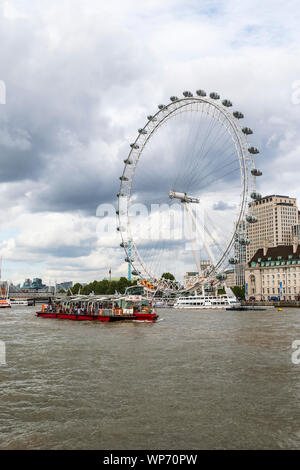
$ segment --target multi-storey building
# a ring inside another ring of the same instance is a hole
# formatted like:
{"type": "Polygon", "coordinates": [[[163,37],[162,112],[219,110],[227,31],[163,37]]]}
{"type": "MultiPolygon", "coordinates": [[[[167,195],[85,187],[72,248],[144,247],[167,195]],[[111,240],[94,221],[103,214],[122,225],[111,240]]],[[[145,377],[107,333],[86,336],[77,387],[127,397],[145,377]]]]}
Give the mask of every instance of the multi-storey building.
{"type": "Polygon", "coordinates": [[[238,234],[234,242],[234,257],[237,262],[234,268],[234,275],[235,279],[234,281],[234,285],[239,286],[245,286],[245,275],[246,253],[246,249],[247,249],[246,245],[240,244],[239,239],[242,237],[248,238],[247,227],[247,223],[244,219],[238,224],[237,231],[238,234]]]}
{"type": "Polygon", "coordinates": [[[300,295],[300,245],[294,240],[294,245],[285,245],[269,248],[266,247],[259,249],[247,264],[245,272],[246,288],[246,299],[252,298],[256,300],[268,300],[273,297],[282,300],[298,300],[300,295]]]}
{"type": "Polygon", "coordinates": [[[235,274],[234,269],[229,269],[225,271],[226,277],[225,283],[227,287],[234,287],[236,284],[235,278],[235,274]]]}
{"type": "MultiPolygon", "coordinates": [[[[294,239],[296,238],[298,242],[299,245],[300,243],[300,224],[296,224],[298,225],[294,225],[291,227],[292,235],[292,239],[294,239]]],[[[298,218],[300,221],[299,213],[298,211],[298,218]]]]}
{"type": "Polygon", "coordinates": [[[40,278],[34,278],[32,282],[31,279],[26,279],[22,287],[22,289],[31,290],[36,290],[45,289],[47,286],[42,283],[42,279],[40,278]]]}
{"type": "Polygon", "coordinates": [[[28,279],[25,280],[22,288],[25,289],[31,288],[32,284],[32,280],[28,278],[28,279]]]}
{"type": "Polygon", "coordinates": [[[292,226],[299,224],[298,209],[296,203],[296,199],[288,196],[273,195],[263,197],[259,200],[254,201],[249,204],[249,212],[258,218],[257,223],[249,223],[247,229],[250,244],[247,248],[247,262],[252,258],[259,248],[263,247],[266,243],[273,247],[281,245],[288,245],[292,244],[292,226]]]}
{"type": "Polygon", "coordinates": [[[186,274],[184,276],[184,287],[188,287],[192,282],[193,284],[195,280],[199,275],[199,273],[197,272],[186,272],[186,274]]]}
{"type": "Polygon", "coordinates": [[[188,287],[196,282],[197,278],[200,279],[204,277],[211,266],[211,262],[208,260],[200,260],[200,267],[201,271],[200,273],[196,272],[187,272],[184,276],[184,287],[188,287]]]}
{"type": "Polygon", "coordinates": [[[64,282],[56,284],[56,289],[57,291],[62,290],[68,291],[69,289],[73,287],[73,281],[68,281],[64,282]]]}

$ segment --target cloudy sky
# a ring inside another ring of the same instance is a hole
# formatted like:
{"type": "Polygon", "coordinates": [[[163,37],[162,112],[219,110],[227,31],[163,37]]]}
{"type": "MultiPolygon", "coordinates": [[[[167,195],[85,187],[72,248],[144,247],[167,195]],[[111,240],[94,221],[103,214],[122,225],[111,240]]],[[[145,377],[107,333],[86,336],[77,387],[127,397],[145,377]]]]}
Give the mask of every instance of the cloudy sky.
{"type": "Polygon", "coordinates": [[[245,121],[255,132],[252,142],[261,149],[258,167],[264,171],[259,188],[261,193],[289,194],[300,199],[299,178],[300,136],[299,129],[300,107],[300,10],[297,0],[278,1],[148,0],[111,0],[107,2],[96,0],[0,0],[0,79],[6,83],[6,104],[0,104],[0,173],[1,221],[0,248],[3,259],[3,277],[19,283],[26,277],[41,277],[47,282],[70,280],[88,281],[103,278],[111,266],[114,277],[127,273],[124,256],[115,239],[104,243],[97,235],[97,207],[103,203],[115,203],[124,159],[139,127],[143,127],[147,115],[157,110],[157,104],[166,102],[171,95],[180,95],[184,89],[218,91],[222,97],[230,98],[245,115],[245,121]]]}

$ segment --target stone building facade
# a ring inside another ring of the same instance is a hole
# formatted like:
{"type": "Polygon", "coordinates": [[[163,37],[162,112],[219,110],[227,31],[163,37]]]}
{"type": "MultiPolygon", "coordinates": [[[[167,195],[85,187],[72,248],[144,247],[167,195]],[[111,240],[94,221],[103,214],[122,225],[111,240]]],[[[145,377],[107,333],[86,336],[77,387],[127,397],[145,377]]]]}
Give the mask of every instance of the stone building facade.
{"type": "Polygon", "coordinates": [[[280,300],[289,300],[291,301],[300,299],[300,245],[295,243],[291,245],[284,245],[268,248],[266,247],[259,249],[247,264],[245,272],[246,292],[246,300],[252,299],[260,301],[263,300],[269,300],[272,298],[280,300]]]}

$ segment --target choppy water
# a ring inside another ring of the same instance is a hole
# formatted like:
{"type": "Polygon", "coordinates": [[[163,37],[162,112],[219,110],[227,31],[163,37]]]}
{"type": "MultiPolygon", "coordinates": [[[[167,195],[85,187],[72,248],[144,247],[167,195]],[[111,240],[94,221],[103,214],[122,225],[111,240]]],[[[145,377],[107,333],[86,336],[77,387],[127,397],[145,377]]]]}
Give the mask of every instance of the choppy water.
{"type": "Polygon", "coordinates": [[[7,366],[0,366],[0,449],[152,449],[300,448],[300,366],[291,363],[291,341],[300,338],[300,310],[252,312],[232,312],[159,310],[164,320],[155,324],[100,324],[35,318],[35,307],[18,307],[0,312],[0,340],[5,341],[7,349],[7,366]]]}

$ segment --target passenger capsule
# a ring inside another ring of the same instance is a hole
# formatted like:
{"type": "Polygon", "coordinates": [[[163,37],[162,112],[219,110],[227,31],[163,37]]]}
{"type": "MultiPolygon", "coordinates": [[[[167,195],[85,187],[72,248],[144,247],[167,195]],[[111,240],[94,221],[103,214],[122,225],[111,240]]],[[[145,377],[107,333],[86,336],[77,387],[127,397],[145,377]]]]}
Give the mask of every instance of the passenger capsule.
{"type": "Polygon", "coordinates": [[[244,127],[243,129],[242,127],[242,132],[247,135],[253,134],[253,132],[250,128],[246,127],[244,127]]]}
{"type": "Polygon", "coordinates": [[[248,223],[255,223],[259,220],[258,219],[257,217],[252,215],[248,215],[247,217],[246,215],[246,219],[248,223]]]}
{"type": "Polygon", "coordinates": [[[138,132],[141,134],[147,134],[147,130],[146,130],[142,128],[137,130],[139,131],[138,132]]]}
{"type": "Polygon", "coordinates": [[[214,92],[213,92],[209,94],[210,98],[218,100],[219,98],[220,100],[220,95],[218,93],[214,92]]]}
{"type": "Polygon", "coordinates": [[[148,116],[147,117],[147,118],[150,122],[150,120],[155,121],[157,121],[157,118],[151,115],[150,115],[148,116]]]}
{"type": "Polygon", "coordinates": [[[252,147],[248,148],[249,153],[254,154],[258,154],[259,152],[259,150],[255,147],[252,147]]]}
{"type": "Polygon", "coordinates": [[[229,100],[226,99],[222,101],[222,104],[227,107],[231,107],[232,106],[232,102],[229,100]]]}
{"type": "Polygon", "coordinates": [[[117,196],[118,198],[123,197],[126,195],[122,192],[118,193],[117,196]]]}
{"type": "Polygon", "coordinates": [[[119,215],[120,211],[119,213],[119,210],[116,210],[116,214],[119,215]]]}
{"type": "Polygon", "coordinates": [[[130,165],[133,163],[131,159],[128,158],[124,160],[124,163],[130,165]]]}
{"type": "Polygon", "coordinates": [[[216,279],[221,280],[225,280],[227,277],[228,276],[224,273],[220,273],[216,274],[216,279]]]}
{"type": "Polygon", "coordinates": [[[126,257],[125,260],[125,262],[130,263],[128,262],[132,263],[134,261],[133,258],[126,257]]]}
{"type": "Polygon", "coordinates": [[[121,244],[120,242],[120,247],[125,248],[129,247],[128,246],[128,243],[124,242],[126,243],[123,242],[121,244]]]}
{"type": "Polygon", "coordinates": [[[199,96],[204,97],[206,96],[206,92],[204,90],[200,89],[196,91],[196,94],[199,96]]]}
{"type": "Polygon", "coordinates": [[[247,238],[242,237],[242,238],[239,239],[239,243],[244,246],[246,246],[250,245],[250,240],[247,238]]]}
{"type": "Polygon", "coordinates": [[[128,181],[128,178],[127,177],[123,175],[123,177],[122,175],[119,179],[122,181],[128,181]]]}
{"type": "Polygon", "coordinates": [[[258,169],[252,169],[251,172],[252,175],[255,176],[260,176],[262,175],[262,171],[261,171],[258,169]]]}
{"type": "Polygon", "coordinates": [[[189,91],[184,91],[183,94],[184,97],[193,97],[193,94],[189,91]]]}
{"type": "Polygon", "coordinates": [[[254,193],[251,193],[250,197],[254,200],[260,200],[262,197],[260,193],[252,192],[254,193]]]}
{"type": "Polygon", "coordinates": [[[132,270],[132,274],[133,276],[137,276],[140,274],[138,272],[134,270],[133,272],[132,270]]]}
{"type": "Polygon", "coordinates": [[[139,149],[139,145],[135,144],[136,143],[132,143],[131,145],[130,143],[130,147],[133,149],[139,149]]]}
{"type": "Polygon", "coordinates": [[[236,112],[233,112],[233,116],[238,119],[240,119],[244,118],[244,114],[238,111],[234,111],[236,112]]]}
{"type": "Polygon", "coordinates": [[[170,99],[172,102],[179,100],[177,99],[179,98],[175,96],[171,96],[170,99]]]}
{"type": "Polygon", "coordinates": [[[231,258],[229,258],[229,263],[234,265],[235,264],[239,263],[238,262],[238,259],[233,257],[231,258]]]}
{"type": "Polygon", "coordinates": [[[162,104],[159,104],[158,107],[161,111],[162,110],[165,108],[166,108],[166,106],[162,104]]]}
{"type": "Polygon", "coordinates": [[[122,226],[118,227],[117,226],[117,231],[122,232],[126,231],[125,230],[124,227],[120,227],[122,226]]]}

